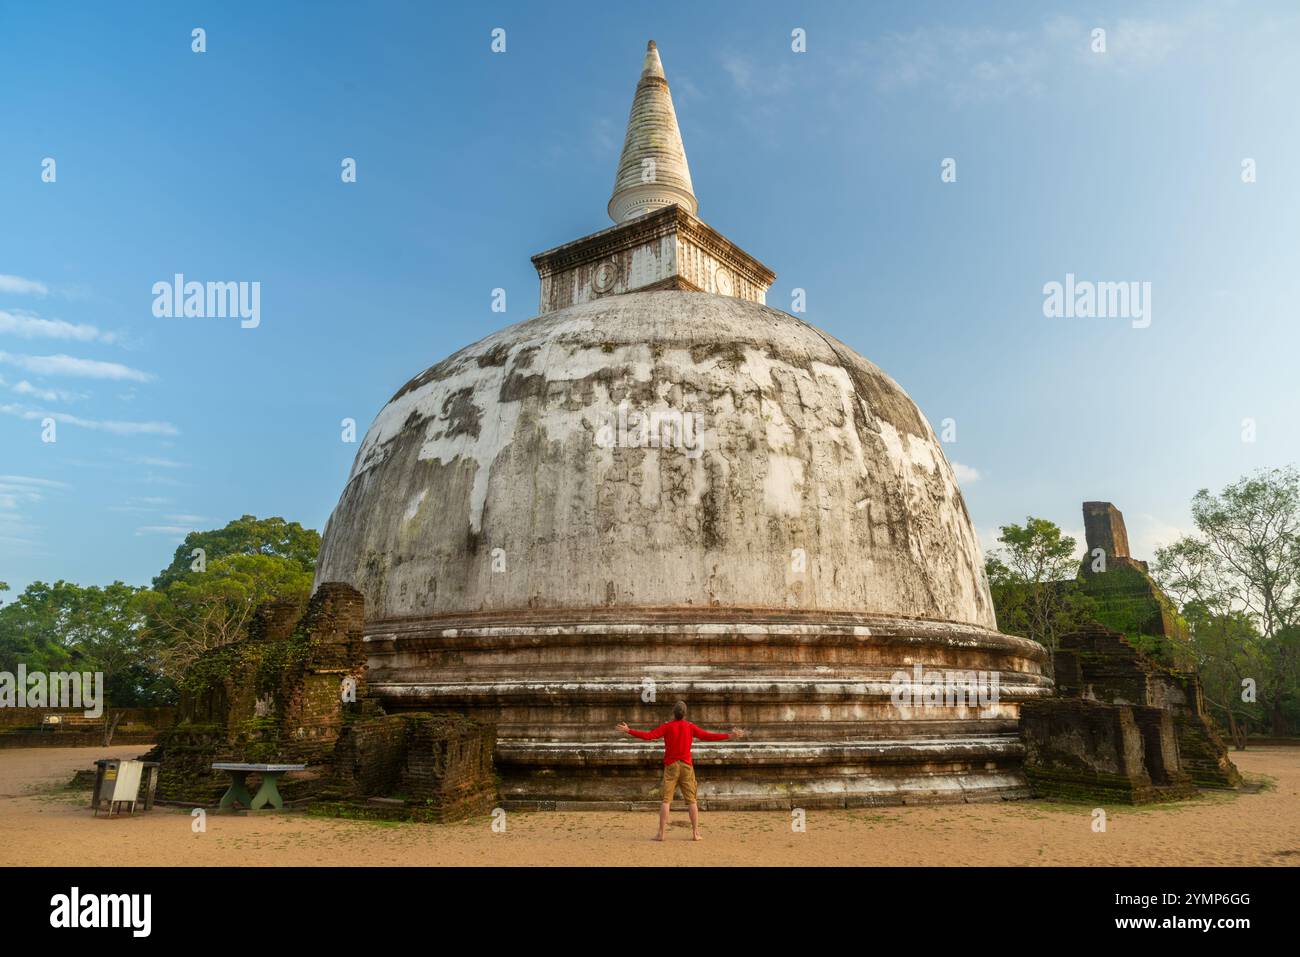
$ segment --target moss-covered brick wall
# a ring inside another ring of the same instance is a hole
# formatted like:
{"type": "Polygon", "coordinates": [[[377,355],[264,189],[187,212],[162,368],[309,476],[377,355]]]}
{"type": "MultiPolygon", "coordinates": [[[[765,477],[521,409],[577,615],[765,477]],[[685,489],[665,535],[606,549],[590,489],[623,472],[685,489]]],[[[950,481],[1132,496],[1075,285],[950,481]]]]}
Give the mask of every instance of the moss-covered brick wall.
{"type": "Polygon", "coordinates": [[[403,809],[396,816],[416,820],[453,820],[491,809],[498,793],[492,762],[496,727],[456,714],[407,713],[387,716],[367,694],[363,596],[346,584],[321,584],[305,607],[281,601],[259,607],[248,639],[213,650],[194,663],[181,680],[180,722],[166,733],[150,758],[161,762],[160,799],[206,804],[218,799],[229,780],[225,774],[211,771],[212,762],[307,764],[306,773],[286,776],[280,788],[286,799],[321,798],[349,816],[370,816],[368,799],[387,798],[382,807],[403,809]]]}
{"type": "Polygon", "coordinates": [[[496,738],[495,726],[459,714],[411,712],[352,721],[342,732],[335,750],[334,778],[321,794],[327,801],[317,808],[321,813],[413,821],[451,821],[490,811],[498,797],[493,761],[496,738]],[[383,804],[366,800],[377,797],[388,799],[383,804]]]}
{"type": "Polygon", "coordinates": [[[1154,657],[1141,652],[1122,633],[1094,623],[1062,638],[1056,656],[1056,685],[1058,695],[1067,698],[1086,698],[1112,704],[1147,706],[1161,709],[1170,714],[1178,747],[1180,764],[1197,786],[1225,788],[1237,787],[1242,779],[1229,758],[1226,745],[1206,710],[1198,678],[1193,672],[1175,671],[1154,657]]]}
{"type": "Polygon", "coordinates": [[[1101,624],[1122,634],[1139,650],[1174,668],[1187,668],[1192,666],[1188,627],[1170,600],[1150,576],[1145,563],[1129,558],[1111,558],[1103,571],[1092,572],[1090,559],[1085,560],[1076,585],[1092,602],[1092,617],[1101,624]]]}
{"type": "Polygon", "coordinates": [[[332,778],[321,796],[336,799],[362,798],[372,796],[395,796],[399,793],[406,756],[407,723],[401,715],[382,715],[351,722],[344,727],[335,746],[332,778]]]}
{"type": "MultiPolygon", "coordinates": [[[[362,595],[347,585],[332,583],[320,586],[305,607],[291,602],[272,602],[258,608],[247,639],[207,652],[188,669],[182,679],[178,725],[162,736],[153,756],[162,762],[159,787],[164,799],[205,801],[212,776],[196,775],[200,765],[221,761],[252,763],[304,763],[310,766],[329,766],[337,739],[348,721],[377,709],[366,697],[362,595]],[[356,701],[344,701],[344,681],[350,681],[356,701]]],[[[302,780],[319,780],[316,772],[298,781],[286,780],[285,796],[304,791],[302,780]]]]}
{"type": "Polygon", "coordinates": [[[168,730],[153,750],[144,756],[146,760],[161,761],[157,795],[157,799],[168,802],[202,804],[215,803],[230,781],[227,775],[212,770],[211,763],[228,757],[225,728],[214,724],[206,725],[190,723],[168,730]]]}
{"type": "Polygon", "coordinates": [[[1189,777],[1179,770],[1172,716],[1162,709],[1137,705],[1119,705],[1082,698],[1050,698],[1024,702],[1020,716],[1021,736],[1026,748],[1025,773],[1037,796],[1060,800],[1109,801],[1134,804],[1185,797],[1195,792],[1189,777]]]}

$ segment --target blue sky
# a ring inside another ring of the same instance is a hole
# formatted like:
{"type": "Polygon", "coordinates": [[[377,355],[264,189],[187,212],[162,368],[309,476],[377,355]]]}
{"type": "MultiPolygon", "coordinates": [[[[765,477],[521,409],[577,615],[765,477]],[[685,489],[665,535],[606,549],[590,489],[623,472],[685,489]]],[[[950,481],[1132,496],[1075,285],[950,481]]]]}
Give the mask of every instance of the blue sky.
{"type": "Polygon", "coordinates": [[[537,283],[529,255],[610,225],[604,212],[646,39],[657,40],[674,97],[703,218],[778,272],[768,303],[789,310],[793,287],[807,289],[807,318],[851,345],[899,380],[935,426],[955,418],[958,440],[947,445],[985,547],[1001,524],[1039,514],[1077,531],[1083,499],[1110,499],[1125,512],[1138,557],[1189,527],[1189,497],[1254,469],[1299,461],[1296,312],[1300,297],[1299,10],[1292,3],[906,4],[755,4],[739,17],[729,4],[504,4],[162,3],[4,5],[0,14],[0,578],[18,589],[33,579],[144,583],[163,567],[186,529],[217,527],[242,514],[279,515],[322,529],[357,450],[340,440],[340,419],[355,417],[360,433],[399,385],[452,351],[536,312],[537,283]],[[1151,282],[1151,323],[1043,316],[1043,286],[1070,273],[1084,280],[1151,282]],[[261,282],[261,321],[154,317],[152,285],[180,273],[191,279],[261,282]],[[342,158],[357,159],[357,183],[340,182],[342,158]],[[490,311],[493,288],[507,290],[507,314],[490,311]],[[192,28],[207,30],[207,53],[191,52],[192,28]],[[506,29],[506,53],[489,50],[494,27],[506,29]],[[806,30],[807,53],[791,52],[792,29],[806,30]],[[57,442],[41,442],[45,417],[57,418],[57,442]],[[1090,50],[1092,29],[1106,29],[1106,53],[1090,50]],[[957,182],[941,182],[940,163],[955,158],[957,182]],[[44,158],[55,159],[56,181],[42,182],[44,158]],[[1244,159],[1254,160],[1257,182],[1242,182],[1244,159]],[[1245,418],[1255,420],[1255,442],[1241,440],[1245,418]]]}

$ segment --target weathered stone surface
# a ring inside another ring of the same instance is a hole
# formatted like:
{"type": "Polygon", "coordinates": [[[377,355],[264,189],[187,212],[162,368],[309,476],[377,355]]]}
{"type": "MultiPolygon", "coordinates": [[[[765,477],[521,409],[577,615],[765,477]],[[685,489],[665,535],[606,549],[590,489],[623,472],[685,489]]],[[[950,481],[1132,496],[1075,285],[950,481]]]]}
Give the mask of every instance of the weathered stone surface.
{"type": "Polygon", "coordinates": [[[381,411],[360,446],[349,482],[325,530],[316,581],[348,581],[365,595],[370,620],[525,608],[734,607],[878,612],[995,627],[980,549],[953,472],[932,430],[908,396],[886,374],[844,345],[785,313],[741,300],[696,293],[661,291],[618,296],[536,318],[488,337],[417,376],[381,411]],[[698,449],[599,445],[599,429],[619,426],[620,404],[634,412],[672,411],[696,416],[698,449]],[[806,571],[795,571],[796,549],[806,556],[806,571]],[[493,572],[495,553],[505,570],[493,572]]]}
{"type": "Polygon", "coordinates": [[[1025,749],[1024,770],[1036,796],[1068,800],[1100,800],[1135,804],[1192,796],[1196,790],[1187,774],[1180,770],[1172,716],[1161,708],[1127,704],[1116,705],[1083,698],[1055,698],[1027,702],[1019,714],[1025,749]]]}
{"type": "Polygon", "coordinates": [[[1179,670],[1192,670],[1194,666],[1187,626],[1174,605],[1150,575],[1147,563],[1131,557],[1123,515],[1109,502],[1084,502],[1083,511],[1088,539],[1088,549],[1075,582],[1061,583],[1063,587],[1075,587],[1092,602],[1091,615],[1099,623],[1123,634],[1134,647],[1169,667],[1179,670]],[[1104,553],[1104,561],[1099,561],[1093,552],[1099,549],[1104,553]]]}
{"type": "Polygon", "coordinates": [[[1057,698],[1036,702],[1021,711],[1021,732],[1027,748],[1026,775],[1039,796],[1146,801],[1181,795],[1196,786],[1231,788],[1241,780],[1205,707],[1198,679],[1191,669],[1186,627],[1173,605],[1150,576],[1146,563],[1131,557],[1122,514],[1109,502],[1084,502],[1083,508],[1088,548],[1076,581],[1056,583],[1059,588],[1077,589],[1092,601],[1090,612],[1097,621],[1061,638],[1054,660],[1057,698]]]}
{"type": "Polygon", "coordinates": [[[628,756],[639,762],[637,794],[653,786],[654,764],[611,730],[618,720],[657,725],[664,708],[640,701],[643,682],[652,677],[662,696],[686,696],[699,723],[744,726],[785,750],[736,747],[701,779],[701,800],[733,806],[916,799],[963,799],[972,792],[1024,793],[1014,721],[1019,700],[1048,693],[1040,645],[996,633],[979,548],[955,479],[933,432],[907,395],[876,367],[805,323],[754,303],[703,294],[663,291],[622,295],[553,313],[496,334],[442,362],[402,389],[371,427],[323,539],[317,581],[346,580],[366,595],[371,686],[388,707],[458,711],[498,723],[503,795],[513,800],[626,799],[628,756]],[[997,672],[1002,702],[986,716],[969,709],[898,711],[888,699],[889,677],[914,665],[997,672]],[[596,438],[624,401],[637,410],[669,409],[700,416],[700,449],[599,444],[596,438]],[[582,763],[551,774],[566,749],[583,755],[582,763]],[[908,747],[920,735],[939,743],[920,755],[908,747]]]}
{"type": "Polygon", "coordinates": [[[1024,795],[1016,720],[1020,702],[1052,693],[1040,670],[1044,651],[1034,643],[967,626],[865,615],[664,610],[654,613],[596,608],[580,619],[540,613],[456,616],[375,623],[370,637],[371,687],[391,708],[445,708],[498,724],[497,764],[506,800],[547,802],[646,799],[655,792],[657,746],[629,741],[611,730],[619,720],[650,728],[663,721],[664,704],[680,697],[691,702],[692,719],[707,727],[747,726],[752,738],[696,748],[701,803],[710,807],[841,806],[921,800],[970,800],[976,793],[1024,795]],[[927,670],[997,673],[1000,685],[996,704],[898,705],[892,695],[896,674],[924,661],[927,670]],[[642,700],[651,686],[656,700],[642,700]]]}
{"type": "Polygon", "coordinates": [[[214,761],[309,764],[308,773],[290,776],[281,789],[288,799],[308,796],[315,791],[321,770],[329,767],[336,741],[346,721],[374,709],[365,692],[366,651],[362,642],[364,611],[362,596],[348,585],[330,584],[317,589],[305,609],[292,602],[271,602],[258,607],[247,639],[211,651],[194,663],[182,680],[178,724],[163,733],[148,759],[160,761],[159,797],[164,800],[206,804],[219,795],[229,777],[210,768],[214,761]],[[354,690],[346,701],[342,690],[346,679],[354,690]]]}
{"type": "Polygon", "coordinates": [[[735,297],[762,304],[776,275],[767,267],[681,207],[675,205],[535,255],[532,259],[540,277],[540,314],[635,291],[664,289],[703,292],[735,297]]]}
{"type": "Polygon", "coordinates": [[[694,215],[698,208],[671,95],[656,45],[649,41],[642,70],[634,96],[612,196],[607,209],[613,222],[620,223],[673,204],[681,206],[694,215]]]}
{"type": "Polygon", "coordinates": [[[1228,756],[1227,748],[1205,707],[1199,680],[1194,673],[1174,671],[1138,651],[1119,632],[1094,624],[1062,638],[1055,660],[1057,689],[1062,696],[1077,696],[1108,703],[1150,706],[1166,710],[1171,716],[1179,746],[1180,764],[1197,786],[1233,789],[1241,784],[1240,774],[1228,756]]]}

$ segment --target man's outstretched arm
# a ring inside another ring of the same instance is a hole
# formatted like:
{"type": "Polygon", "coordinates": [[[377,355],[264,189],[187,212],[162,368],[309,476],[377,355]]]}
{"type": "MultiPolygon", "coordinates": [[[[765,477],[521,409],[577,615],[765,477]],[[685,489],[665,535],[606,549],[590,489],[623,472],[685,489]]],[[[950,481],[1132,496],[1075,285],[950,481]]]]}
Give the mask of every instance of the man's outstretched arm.
{"type": "Polygon", "coordinates": [[[655,740],[663,737],[665,733],[666,725],[662,725],[655,729],[650,731],[642,731],[630,728],[625,722],[620,722],[616,727],[617,730],[625,732],[635,737],[645,740],[655,740]]]}
{"type": "Polygon", "coordinates": [[[707,741],[718,741],[727,740],[732,737],[741,738],[745,737],[747,732],[743,729],[739,728],[733,728],[731,733],[717,732],[710,732],[691,724],[690,726],[694,737],[700,740],[707,741]]]}

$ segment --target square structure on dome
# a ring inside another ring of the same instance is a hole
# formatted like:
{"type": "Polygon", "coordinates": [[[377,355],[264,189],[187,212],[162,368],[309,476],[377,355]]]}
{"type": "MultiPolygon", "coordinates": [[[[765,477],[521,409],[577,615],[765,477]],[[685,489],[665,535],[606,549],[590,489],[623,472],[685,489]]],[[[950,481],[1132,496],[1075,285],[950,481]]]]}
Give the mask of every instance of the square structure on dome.
{"type": "Polygon", "coordinates": [[[705,223],[676,204],[535,255],[531,258],[541,281],[540,314],[623,293],[664,289],[695,291],[735,297],[763,304],[776,274],[705,223]]]}

